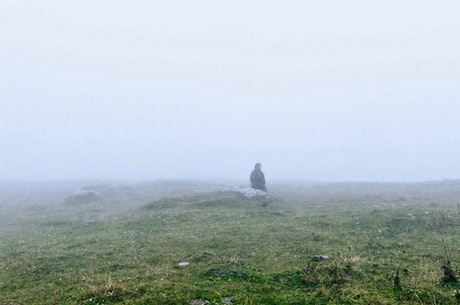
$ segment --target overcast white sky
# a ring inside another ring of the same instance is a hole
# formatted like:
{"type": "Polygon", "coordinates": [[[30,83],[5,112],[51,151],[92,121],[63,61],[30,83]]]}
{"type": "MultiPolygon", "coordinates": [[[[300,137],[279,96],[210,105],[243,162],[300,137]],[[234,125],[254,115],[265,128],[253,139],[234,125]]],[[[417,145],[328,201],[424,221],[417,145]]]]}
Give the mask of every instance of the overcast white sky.
{"type": "Polygon", "coordinates": [[[0,0],[0,180],[33,180],[99,178],[122,179],[247,178],[255,162],[261,162],[267,179],[301,179],[313,181],[403,181],[460,178],[460,1],[450,1],[239,1],[54,1],[0,0]]]}

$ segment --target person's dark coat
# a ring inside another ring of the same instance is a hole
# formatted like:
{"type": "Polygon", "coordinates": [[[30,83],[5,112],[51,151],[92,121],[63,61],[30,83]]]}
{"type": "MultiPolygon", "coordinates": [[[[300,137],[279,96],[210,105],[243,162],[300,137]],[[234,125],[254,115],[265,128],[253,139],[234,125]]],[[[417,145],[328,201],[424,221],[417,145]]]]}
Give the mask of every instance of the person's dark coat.
{"type": "Polygon", "coordinates": [[[261,170],[261,166],[258,162],[255,166],[254,170],[251,172],[250,176],[251,186],[252,188],[261,190],[266,191],[265,182],[265,178],[263,173],[261,170]]]}

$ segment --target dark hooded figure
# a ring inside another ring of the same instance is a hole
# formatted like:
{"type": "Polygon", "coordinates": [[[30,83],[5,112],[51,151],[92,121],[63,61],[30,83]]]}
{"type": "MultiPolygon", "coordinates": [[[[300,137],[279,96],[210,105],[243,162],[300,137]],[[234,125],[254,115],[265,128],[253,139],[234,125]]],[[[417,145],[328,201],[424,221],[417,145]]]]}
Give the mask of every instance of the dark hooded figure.
{"type": "Polygon", "coordinates": [[[261,190],[266,191],[265,182],[265,178],[263,173],[261,170],[261,164],[256,162],[254,170],[252,171],[250,176],[251,186],[252,188],[261,190]]]}

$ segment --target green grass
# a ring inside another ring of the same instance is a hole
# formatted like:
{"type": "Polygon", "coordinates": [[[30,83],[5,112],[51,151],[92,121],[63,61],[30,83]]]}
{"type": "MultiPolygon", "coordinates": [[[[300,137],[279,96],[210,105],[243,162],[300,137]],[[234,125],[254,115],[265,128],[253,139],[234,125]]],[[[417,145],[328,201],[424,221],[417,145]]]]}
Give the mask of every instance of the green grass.
{"type": "MultiPolygon", "coordinates": [[[[0,243],[0,304],[189,304],[193,300],[204,299],[213,304],[223,304],[223,297],[235,297],[232,304],[459,304],[460,284],[442,284],[443,269],[447,254],[455,271],[460,263],[459,243],[460,217],[452,204],[436,205],[424,202],[423,192],[419,200],[401,203],[400,197],[380,198],[378,194],[363,196],[359,193],[323,193],[319,196],[297,190],[290,193],[274,191],[273,200],[261,200],[219,195],[215,193],[163,199],[142,205],[116,217],[88,217],[101,211],[85,205],[86,214],[66,215],[64,206],[59,214],[35,218],[32,212],[29,217],[10,219],[8,228],[2,227],[0,243]],[[329,255],[329,260],[313,260],[314,255],[329,255]],[[179,262],[189,262],[188,266],[180,267],[179,262]]],[[[76,209],[69,207],[69,214],[76,209]]]]}

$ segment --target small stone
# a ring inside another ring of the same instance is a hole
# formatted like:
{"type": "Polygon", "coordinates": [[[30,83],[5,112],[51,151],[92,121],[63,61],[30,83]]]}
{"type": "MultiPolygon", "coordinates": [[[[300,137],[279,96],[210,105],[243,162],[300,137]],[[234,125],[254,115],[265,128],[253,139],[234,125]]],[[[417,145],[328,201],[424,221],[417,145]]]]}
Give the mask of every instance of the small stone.
{"type": "Polygon", "coordinates": [[[234,300],[236,299],[236,296],[228,296],[230,297],[225,297],[221,298],[221,302],[226,304],[228,305],[232,305],[234,300]]]}
{"type": "Polygon", "coordinates": [[[328,260],[330,257],[327,255],[315,255],[313,258],[313,260],[317,261],[328,260]]]}
{"type": "Polygon", "coordinates": [[[181,262],[177,265],[180,267],[184,267],[189,265],[189,262],[181,262]]]}

